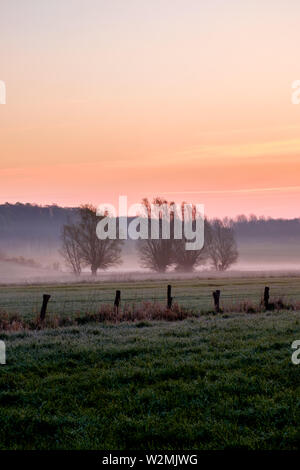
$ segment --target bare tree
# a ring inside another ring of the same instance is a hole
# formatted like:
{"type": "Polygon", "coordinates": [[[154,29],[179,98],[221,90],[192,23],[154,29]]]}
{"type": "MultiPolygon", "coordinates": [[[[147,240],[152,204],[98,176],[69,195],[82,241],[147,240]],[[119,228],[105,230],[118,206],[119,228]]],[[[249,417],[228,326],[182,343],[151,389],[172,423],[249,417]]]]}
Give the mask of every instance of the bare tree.
{"type": "MultiPolygon", "coordinates": [[[[192,272],[196,267],[201,265],[205,265],[209,257],[209,248],[211,241],[211,230],[209,222],[205,218],[204,223],[204,247],[200,250],[187,250],[186,247],[187,240],[185,236],[183,230],[183,235],[182,239],[178,240],[174,240],[173,249],[173,259],[176,265],[175,270],[182,272],[192,272]]],[[[193,220],[193,225],[195,222],[193,220]]]]}
{"type": "Polygon", "coordinates": [[[79,221],[75,224],[64,226],[63,231],[66,241],[63,245],[63,249],[66,256],[65,257],[75,273],[73,265],[78,269],[78,265],[83,266],[89,266],[91,270],[92,275],[96,275],[98,269],[106,269],[110,267],[121,263],[121,240],[116,239],[114,240],[107,238],[103,240],[98,238],[96,232],[97,224],[105,215],[101,216],[97,216],[96,212],[96,208],[91,205],[82,205],[79,210],[79,221]]]}
{"type": "Polygon", "coordinates": [[[146,268],[159,272],[165,272],[168,267],[173,263],[172,258],[173,253],[171,243],[170,245],[170,240],[160,239],[157,240],[148,238],[150,239],[145,240],[141,240],[139,244],[139,249],[141,261],[141,265],[146,268]]]}
{"type": "Polygon", "coordinates": [[[74,225],[64,225],[62,231],[62,236],[61,234],[62,242],[62,246],[60,252],[66,263],[73,271],[75,275],[80,275],[82,267],[81,265],[82,263],[80,252],[80,247],[78,243],[78,228],[74,225]]]}
{"type": "MultiPolygon", "coordinates": [[[[145,198],[141,201],[145,208],[148,220],[148,232],[150,235],[151,224],[151,217],[158,217],[158,227],[159,235],[158,239],[152,239],[149,235],[148,239],[139,241],[138,247],[142,267],[150,269],[159,272],[165,272],[168,267],[173,263],[173,241],[171,232],[172,232],[170,227],[170,238],[163,238],[162,234],[163,228],[163,218],[167,215],[166,212],[170,210],[170,206],[174,203],[169,203],[165,200],[159,197],[153,198],[153,203],[158,209],[158,213],[153,214],[151,210],[151,205],[147,198],[145,198]]],[[[168,223],[165,219],[164,223],[168,223]]],[[[171,219],[169,223],[171,226],[171,219]]]]}
{"type": "Polygon", "coordinates": [[[233,229],[230,224],[218,219],[211,222],[211,240],[209,246],[209,254],[214,268],[219,271],[223,271],[227,270],[230,266],[236,262],[238,258],[238,252],[233,229]]]}

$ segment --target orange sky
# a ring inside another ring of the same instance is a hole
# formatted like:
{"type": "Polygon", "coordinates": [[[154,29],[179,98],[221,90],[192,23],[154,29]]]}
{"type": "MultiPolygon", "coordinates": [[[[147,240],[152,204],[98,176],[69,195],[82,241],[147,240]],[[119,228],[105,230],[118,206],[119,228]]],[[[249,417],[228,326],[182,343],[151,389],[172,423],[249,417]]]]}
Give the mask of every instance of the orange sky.
{"type": "Polygon", "coordinates": [[[77,205],[84,202],[116,202],[119,195],[127,195],[130,202],[138,202],[145,196],[163,195],[172,200],[204,203],[209,216],[235,215],[240,213],[289,217],[299,216],[300,188],[300,106],[291,104],[291,83],[300,77],[300,65],[298,57],[300,5],[298,1],[268,0],[258,1],[184,0],[113,0],[109,2],[100,0],[25,1],[11,0],[1,7],[0,79],[6,82],[8,104],[0,106],[0,203],[21,201],[48,204],[77,205]]]}

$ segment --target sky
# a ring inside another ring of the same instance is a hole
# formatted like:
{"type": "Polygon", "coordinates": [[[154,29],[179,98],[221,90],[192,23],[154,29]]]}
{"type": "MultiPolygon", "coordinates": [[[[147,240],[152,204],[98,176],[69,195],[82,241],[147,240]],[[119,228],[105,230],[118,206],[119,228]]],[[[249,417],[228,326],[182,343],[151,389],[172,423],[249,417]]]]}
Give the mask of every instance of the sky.
{"type": "Polygon", "coordinates": [[[241,213],[290,218],[300,216],[300,105],[292,105],[292,81],[300,79],[299,42],[300,1],[294,0],[96,0],[2,0],[0,7],[0,79],[6,83],[6,105],[0,105],[0,203],[24,202],[73,206],[89,202],[94,204],[111,203],[117,205],[118,195],[127,195],[130,203],[140,202],[143,197],[165,196],[169,201],[203,203],[208,217],[236,216],[241,213]]]}

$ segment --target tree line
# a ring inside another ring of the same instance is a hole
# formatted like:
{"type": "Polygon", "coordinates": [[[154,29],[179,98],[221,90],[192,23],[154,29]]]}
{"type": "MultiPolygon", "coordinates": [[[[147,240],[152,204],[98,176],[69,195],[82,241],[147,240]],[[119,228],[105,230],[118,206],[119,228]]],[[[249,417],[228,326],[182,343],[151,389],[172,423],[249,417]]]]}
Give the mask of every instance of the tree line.
{"type": "MultiPolygon", "coordinates": [[[[197,267],[209,263],[216,271],[225,271],[238,260],[238,253],[232,221],[225,219],[204,220],[204,244],[201,250],[186,250],[186,244],[187,240],[184,231],[182,238],[178,239],[174,236],[174,218],[172,210],[173,202],[169,202],[161,198],[155,198],[152,203],[169,209],[170,216],[169,223],[170,236],[167,240],[162,235],[163,228],[162,213],[159,213],[159,235],[157,239],[150,238],[137,240],[136,245],[141,267],[162,273],[172,267],[179,272],[191,272],[197,267]]],[[[75,221],[63,225],[61,236],[61,246],[60,253],[64,259],[66,264],[76,275],[80,275],[84,268],[90,268],[92,275],[96,275],[98,270],[104,270],[110,267],[119,265],[123,262],[121,257],[123,240],[119,238],[113,239],[98,239],[96,229],[100,220],[109,214],[97,215],[95,206],[89,205],[83,205],[78,210],[78,214],[75,221]]],[[[151,215],[150,204],[147,199],[143,199],[143,203],[147,217],[148,224],[151,225],[151,215]]],[[[194,227],[197,222],[195,212],[192,207],[190,215],[191,223],[194,227]]],[[[187,216],[182,211],[182,225],[187,216]]]]}

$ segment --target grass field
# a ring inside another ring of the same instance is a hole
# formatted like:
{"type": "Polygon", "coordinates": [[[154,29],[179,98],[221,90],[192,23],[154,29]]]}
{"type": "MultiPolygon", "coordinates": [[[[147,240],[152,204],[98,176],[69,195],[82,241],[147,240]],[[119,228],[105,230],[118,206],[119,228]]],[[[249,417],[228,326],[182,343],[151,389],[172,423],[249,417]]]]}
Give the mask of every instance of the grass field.
{"type": "MultiPolygon", "coordinates": [[[[0,286],[0,310],[4,310],[10,313],[18,313],[27,318],[33,318],[39,313],[43,292],[51,295],[48,309],[49,313],[72,316],[88,312],[92,313],[97,312],[100,305],[113,303],[116,289],[121,289],[122,304],[131,304],[146,301],[166,303],[166,291],[169,281],[165,280],[151,281],[111,282],[72,284],[56,284],[17,286],[0,286]]],[[[205,312],[211,310],[213,306],[212,299],[212,290],[221,289],[221,305],[227,309],[234,309],[242,302],[248,302],[258,305],[266,285],[270,286],[271,298],[283,298],[286,303],[295,302],[300,303],[300,277],[281,277],[263,278],[249,277],[241,278],[174,280],[170,281],[172,285],[172,294],[175,302],[182,306],[194,309],[198,312],[205,312]]]]}
{"type": "MultiPolygon", "coordinates": [[[[154,450],[209,449],[300,449],[300,367],[291,363],[291,342],[300,339],[300,311],[275,311],[254,314],[232,313],[204,315],[175,322],[149,322],[123,323],[115,325],[92,323],[86,325],[36,331],[2,332],[0,338],[6,342],[8,364],[0,366],[0,449],[150,449],[154,450]]],[[[298,300],[300,291],[300,278],[275,278],[267,281],[263,279],[197,280],[172,282],[175,300],[184,305],[211,309],[211,291],[217,287],[221,289],[224,303],[233,304],[238,296],[258,303],[265,284],[270,285],[272,294],[298,300]]],[[[123,299],[129,302],[145,299],[165,302],[166,286],[161,282],[143,282],[132,284],[46,286],[46,291],[54,296],[48,311],[63,314],[96,309],[100,302],[111,302],[116,288],[121,288],[123,299]]],[[[2,287],[0,291],[1,307],[30,316],[37,312],[44,286],[2,287]]]]}
{"type": "Polygon", "coordinates": [[[219,449],[237,448],[258,449],[294,449],[300,447],[300,368],[291,363],[291,342],[300,338],[300,312],[274,313],[253,315],[237,314],[209,316],[172,323],[159,322],[153,323],[122,324],[115,326],[92,324],[82,327],[4,334],[0,337],[7,342],[7,365],[0,368],[0,448],[7,449],[219,449]]]}

